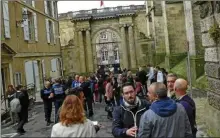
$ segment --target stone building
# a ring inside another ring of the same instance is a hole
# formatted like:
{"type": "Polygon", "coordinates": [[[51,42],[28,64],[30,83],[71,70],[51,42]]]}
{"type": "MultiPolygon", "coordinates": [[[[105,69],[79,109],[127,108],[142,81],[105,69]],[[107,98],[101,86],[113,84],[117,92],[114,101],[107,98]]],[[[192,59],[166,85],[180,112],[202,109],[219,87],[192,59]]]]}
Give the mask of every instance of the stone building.
{"type": "Polygon", "coordinates": [[[8,85],[12,84],[15,86],[20,85],[19,84],[31,86],[35,85],[38,92],[43,86],[43,79],[46,77],[51,77],[60,75],[61,67],[60,68],[61,58],[58,21],[57,6],[57,1],[42,1],[26,0],[27,1],[18,0],[16,1],[1,1],[2,10],[1,21],[1,56],[2,58],[1,63],[1,67],[2,91],[2,95],[4,95],[8,85]]]}
{"type": "Polygon", "coordinates": [[[146,7],[147,7],[146,11],[148,19],[147,23],[148,22],[152,21],[148,26],[149,33],[147,34],[152,36],[155,44],[155,51],[154,60],[155,64],[164,67],[168,70],[177,74],[182,77],[187,78],[187,62],[187,58],[186,60],[188,50],[186,47],[186,41],[189,41],[189,49],[191,68],[192,76],[192,80],[193,84],[199,83],[198,80],[203,80],[204,76],[204,49],[202,46],[202,39],[200,29],[200,25],[199,16],[200,12],[198,7],[194,6],[191,2],[184,1],[162,1],[164,2],[158,1],[146,1],[146,7]]]}
{"type": "Polygon", "coordinates": [[[74,37],[67,40],[66,34],[61,32],[61,41],[64,64],[64,69],[66,73],[75,72],[93,72],[100,66],[112,65],[116,68],[118,67],[131,69],[136,70],[139,66],[143,66],[149,64],[149,62],[152,62],[150,49],[152,48],[154,43],[150,37],[147,37],[146,14],[146,10],[145,5],[131,5],[129,6],[121,6],[108,8],[87,10],[86,12],[85,10],[74,12],[64,13],[59,15],[60,29],[61,31],[70,26],[70,21],[72,21],[72,25],[74,32],[70,32],[68,33],[72,35],[74,33],[74,37]]]}
{"type": "Polygon", "coordinates": [[[197,4],[197,6],[200,10],[200,21],[202,37],[202,44],[205,49],[204,60],[205,58],[205,71],[208,79],[209,87],[208,94],[207,92],[208,98],[208,102],[205,109],[206,109],[206,114],[205,114],[203,119],[205,120],[207,126],[209,127],[208,130],[213,136],[219,136],[220,134],[220,48],[219,43],[220,37],[220,2],[218,1],[199,1],[194,3],[195,7],[197,4]]]}

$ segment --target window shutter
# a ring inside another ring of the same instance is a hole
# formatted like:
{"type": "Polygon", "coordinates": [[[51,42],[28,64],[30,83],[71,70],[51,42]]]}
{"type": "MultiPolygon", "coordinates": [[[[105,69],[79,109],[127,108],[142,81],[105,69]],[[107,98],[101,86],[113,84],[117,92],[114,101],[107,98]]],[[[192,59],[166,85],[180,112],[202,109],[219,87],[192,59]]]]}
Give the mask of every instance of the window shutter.
{"type": "Polygon", "coordinates": [[[46,19],[46,28],[47,38],[47,42],[50,43],[50,34],[49,25],[49,21],[50,20],[46,19]]]}
{"type": "Polygon", "coordinates": [[[56,34],[55,25],[53,21],[53,30],[54,40],[54,44],[56,44],[56,34]]]}
{"type": "Polygon", "coordinates": [[[35,2],[36,1],[32,0],[32,6],[35,7],[35,2]]]}
{"type": "Polygon", "coordinates": [[[34,27],[35,31],[34,29],[35,35],[35,41],[38,41],[38,34],[37,21],[37,17],[36,13],[33,13],[34,19],[34,27]]]}
{"type": "Polygon", "coordinates": [[[11,37],[10,34],[10,30],[9,17],[8,2],[9,1],[3,1],[3,14],[4,24],[5,38],[10,38],[11,37]]]}
{"type": "MultiPolygon", "coordinates": [[[[23,26],[24,34],[24,40],[29,40],[30,39],[29,36],[29,32],[28,19],[24,20],[23,24],[24,28],[23,26]]],[[[27,14],[27,9],[25,8],[23,8],[23,13],[27,14]]]]}
{"type": "Polygon", "coordinates": [[[50,2],[52,11],[52,17],[55,17],[54,12],[54,2],[52,1],[50,2]]]}
{"type": "Polygon", "coordinates": [[[45,13],[48,14],[47,2],[48,1],[44,0],[44,3],[45,13]]]}

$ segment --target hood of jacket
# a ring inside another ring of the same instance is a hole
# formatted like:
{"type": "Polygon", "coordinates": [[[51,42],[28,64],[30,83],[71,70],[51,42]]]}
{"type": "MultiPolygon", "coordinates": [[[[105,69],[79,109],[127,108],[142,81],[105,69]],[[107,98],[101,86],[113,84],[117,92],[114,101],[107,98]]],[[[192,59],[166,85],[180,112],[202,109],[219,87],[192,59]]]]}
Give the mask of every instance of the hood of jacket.
{"type": "Polygon", "coordinates": [[[158,101],[153,102],[151,106],[150,105],[150,109],[158,115],[162,117],[168,117],[172,115],[176,112],[177,106],[175,101],[167,97],[168,98],[158,100],[158,101]]]}

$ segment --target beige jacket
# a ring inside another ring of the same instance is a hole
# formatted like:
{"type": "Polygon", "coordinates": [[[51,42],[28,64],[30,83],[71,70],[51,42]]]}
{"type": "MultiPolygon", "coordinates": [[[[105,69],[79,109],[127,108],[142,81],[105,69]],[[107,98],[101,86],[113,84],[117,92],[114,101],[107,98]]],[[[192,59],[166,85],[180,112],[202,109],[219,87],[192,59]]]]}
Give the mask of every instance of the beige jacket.
{"type": "Polygon", "coordinates": [[[96,137],[96,133],[95,128],[92,122],[88,118],[84,124],[75,124],[68,127],[66,126],[64,126],[60,123],[55,124],[52,128],[51,137],[96,137]]]}

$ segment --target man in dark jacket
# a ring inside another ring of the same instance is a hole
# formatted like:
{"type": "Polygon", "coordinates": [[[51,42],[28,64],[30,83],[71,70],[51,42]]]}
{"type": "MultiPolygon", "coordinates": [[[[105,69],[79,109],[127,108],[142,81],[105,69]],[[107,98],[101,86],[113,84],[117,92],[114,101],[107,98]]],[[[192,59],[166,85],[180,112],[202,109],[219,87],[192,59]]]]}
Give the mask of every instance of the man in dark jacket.
{"type": "MultiPolygon", "coordinates": [[[[55,84],[53,84],[52,89],[53,96],[55,108],[55,116],[57,116],[57,113],[63,102],[65,98],[65,90],[63,86],[62,87],[60,79],[55,79],[55,84]]],[[[57,123],[57,119],[55,119],[55,123],[57,123]]]]}
{"type": "Polygon", "coordinates": [[[139,69],[139,73],[137,73],[137,77],[139,77],[140,81],[143,86],[145,86],[146,89],[147,87],[146,86],[147,78],[147,74],[145,70],[141,67],[139,69]]]}
{"type": "Polygon", "coordinates": [[[53,122],[51,120],[52,104],[52,97],[51,93],[52,95],[52,90],[51,85],[49,81],[47,81],[46,80],[44,89],[41,90],[41,97],[43,101],[44,105],[45,119],[45,121],[48,123],[45,125],[49,126],[51,122],[52,124],[53,122]]]}
{"type": "Polygon", "coordinates": [[[136,95],[133,85],[129,83],[125,83],[122,87],[123,93],[123,100],[122,105],[115,108],[113,112],[113,119],[112,132],[114,137],[121,137],[125,138],[134,137],[136,136],[139,125],[139,123],[141,116],[145,111],[149,109],[150,104],[145,100],[140,100],[136,95]]]}
{"type": "Polygon", "coordinates": [[[197,129],[196,122],[196,108],[194,100],[188,95],[187,94],[186,89],[187,91],[187,84],[188,84],[186,80],[180,78],[175,81],[174,87],[175,93],[177,97],[177,102],[178,102],[183,105],[183,106],[185,109],[189,119],[192,131],[193,137],[196,138],[197,129]]]}
{"type": "Polygon", "coordinates": [[[92,105],[93,97],[90,86],[90,82],[89,81],[85,81],[83,76],[81,76],[79,77],[79,81],[81,84],[80,86],[83,90],[85,98],[86,98],[85,101],[84,107],[87,112],[87,105],[88,107],[89,113],[89,117],[93,116],[93,109],[92,105]]]}
{"type": "Polygon", "coordinates": [[[28,111],[29,101],[29,97],[27,91],[28,90],[22,89],[22,86],[20,85],[18,86],[17,87],[17,92],[15,93],[15,97],[17,97],[19,99],[21,107],[21,111],[18,113],[19,121],[17,131],[20,134],[22,134],[26,132],[23,127],[26,122],[27,122],[28,118],[28,111]]]}

